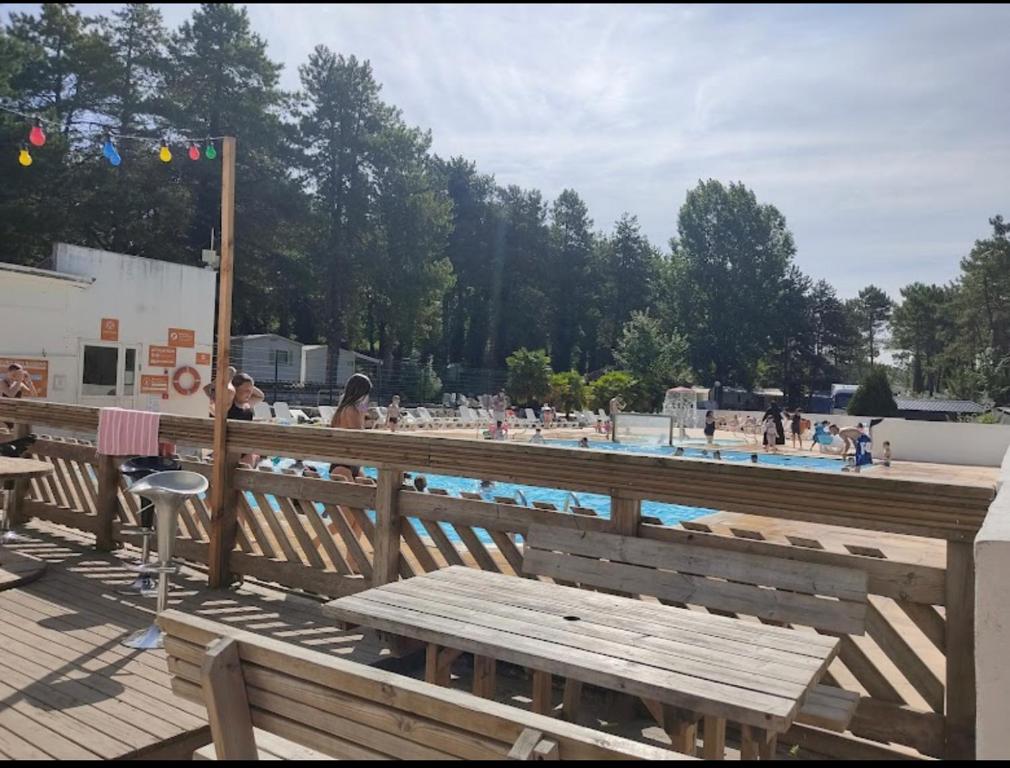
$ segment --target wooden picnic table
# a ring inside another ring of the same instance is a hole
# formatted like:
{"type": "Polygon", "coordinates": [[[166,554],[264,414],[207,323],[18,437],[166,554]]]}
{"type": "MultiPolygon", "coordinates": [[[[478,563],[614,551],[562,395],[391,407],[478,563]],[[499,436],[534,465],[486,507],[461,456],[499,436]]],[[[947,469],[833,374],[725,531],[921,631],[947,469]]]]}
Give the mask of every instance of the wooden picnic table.
{"type": "Polygon", "coordinates": [[[327,602],[323,611],[339,620],[427,643],[426,679],[447,686],[451,661],[463,651],[474,655],[474,693],[489,698],[494,694],[494,666],[497,659],[533,669],[533,710],[543,713],[551,711],[551,675],[567,678],[563,709],[571,717],[582,683],[639,696],[670,735],[677,751],[694,754],[698,722],[704,720],[704,756],[717,759],[724,756],[726,721],[740,723],[743,757],[773,757],[776,737],[791,726],[805,697],[818,682],[838,650],[838,638],[757,623],[536,580],[453,566],[327,602]]]}

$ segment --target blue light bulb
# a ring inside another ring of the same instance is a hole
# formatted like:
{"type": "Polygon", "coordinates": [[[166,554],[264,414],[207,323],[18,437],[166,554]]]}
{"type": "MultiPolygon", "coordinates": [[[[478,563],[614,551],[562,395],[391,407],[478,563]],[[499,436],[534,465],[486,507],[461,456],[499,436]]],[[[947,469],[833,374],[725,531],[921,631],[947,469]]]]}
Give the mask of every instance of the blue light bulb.
{"type": "Polygon", "coordinates": [[[111,139],[112,138],[107,138],[102,150],[103,154],[112,166],[119,166],[121,162],[121,158],[111,139]]]}

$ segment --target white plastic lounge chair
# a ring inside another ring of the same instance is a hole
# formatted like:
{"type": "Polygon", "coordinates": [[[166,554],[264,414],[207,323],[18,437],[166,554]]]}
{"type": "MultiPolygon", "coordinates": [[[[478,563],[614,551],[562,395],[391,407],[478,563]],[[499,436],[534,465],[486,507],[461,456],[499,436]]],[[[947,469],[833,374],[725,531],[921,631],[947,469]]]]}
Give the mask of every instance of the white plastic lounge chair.
{"type": "Polygon", "coordinates": [[[292,422],[295,424],[300,424],[307,423],[309,419],[306,413],[303,410],[295,408],[297,409],[291,409],[290,413],[292,417],[292,422]]]}
{"type": "Polygon", "coordinates": [[[286,402],[274,402],[273,408],[275,419],[278,423],[285,424],[290,424],[294,423],[294,418],[286,402]]]}
{"type": "Polygon", "coordinates": [[[472,427],[477,425],[477,417],[469,407],[464,405],[459,407],[459,425],[465,427],[472,427]]]}
{"type": "Polygon", "coordinates": [[[272,418],[272,414],[270,405],[264,402],[260,402],[253,406],[253,417],[254,421],[270,421],[272,418]]]}
{"type": "Polygon", "coordinates": [[[326,426],[329,426],[332,422],[333,417],[336,411],[336,408],[332,406],[320,405],[318,409],[321,423],[326,426]]]}

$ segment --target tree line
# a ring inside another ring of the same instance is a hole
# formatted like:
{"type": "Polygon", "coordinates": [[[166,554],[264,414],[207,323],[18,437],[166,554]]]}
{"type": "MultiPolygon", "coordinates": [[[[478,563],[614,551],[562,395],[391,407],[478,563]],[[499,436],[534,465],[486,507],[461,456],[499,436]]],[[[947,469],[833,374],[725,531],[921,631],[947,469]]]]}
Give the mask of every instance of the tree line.
{"type": "Polygon", "coordinates": [[[251,27],[244,7],[205,3],[175,30],[167,28],[156,6],[136,2],[101,18],[84,15],[71,4],[49,3],[36,14],[13,13],[0,30],[0,104],[59,123],[28,169],[14,161],[28,130],[25,119],[0,112],[4,183],[0,187],[0,236],[6,260],[37,266],[56,240],[195,265],[219,221],[219,166],[212,161],[189,162],[180,146],[172,163],[162,163],[155,152],[159,137],[237,135],[235,333],[274,332],[308,343],[342,344],[393,361],[412,360],[421,365],[503,368],[512,353],[542,350],[549,369],[583,381],[622,374],[645,394],[679,383],[782,386],[790,401],[868,373],[886,348],[896,352],[892,378],[910,390],[1008,402],[1010,393],[1010,228],[996,215],[990,237],[978,240],[961,262],[961,277],[945,287],[912,282],[896,302],[872,284],[845,301],[827,281],[810,279],[793,263],[796,249],[784,215],[742,184],[703,180],[687,193],[664,247],[651,244],[630,212],[611,225],[597,226],[580,194],[569,188],[550,201],[537,189],[501,184],[467,157],[438,157],[429,131],[409,124],[399,109],[382,98],[380,82],[368,61],[318,45],[300,66],[297,91],[280,88],[281,67],[251,27]],[[151,137],[151,146],[122,143],[123,164],[113,168],[101,154],[102,143],[123,134],[151,137]]]}

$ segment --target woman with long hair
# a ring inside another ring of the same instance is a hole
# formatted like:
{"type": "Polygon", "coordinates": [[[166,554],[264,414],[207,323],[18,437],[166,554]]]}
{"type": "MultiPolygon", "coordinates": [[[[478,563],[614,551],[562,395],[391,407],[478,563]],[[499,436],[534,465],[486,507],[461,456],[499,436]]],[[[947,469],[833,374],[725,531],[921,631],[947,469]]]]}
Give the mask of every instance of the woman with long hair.
{"type": "MultiPolygon", "coordinates": [[[[354,429],[364,429],[364,419],[369,407],[369,397],[372,386],[370,379],[362,373],[354,373],[347,381],[343,392],[330,424],[331,428],[354,429]]],[[[331,469],[331,478],[335,473],[346,479],[352,481],[361,474],[361,467],[356,465],[332,464],[331,469]]]]}
{"type": "MultiPolygon", "coordinates": [[[[341,397],[330,424],[331,428],[350,429],[364,429],[364,419],[369,407],[369,397],[372,386],[370,379],[362,373],[355,373],[347,380],[341,397]]],[[[359,478],[372,482],[369,478],[365,478],[360,465],[348,465],[335,463],[330,465],[330,479],[354,482],[359,478]]],[[[362,531],[354,515],[342,506],[337,506],[338,511],[343,515],[355,537],[361,539],[362,531]]],[[[349,550],[346,555],[348,564],[352,570],[361,572],[355,561],[349,550]]],[[[330,532],[339,537],[339,531],[332,521],[329,526],[330,532]]]]}

